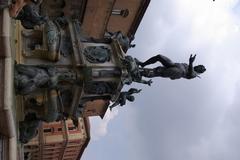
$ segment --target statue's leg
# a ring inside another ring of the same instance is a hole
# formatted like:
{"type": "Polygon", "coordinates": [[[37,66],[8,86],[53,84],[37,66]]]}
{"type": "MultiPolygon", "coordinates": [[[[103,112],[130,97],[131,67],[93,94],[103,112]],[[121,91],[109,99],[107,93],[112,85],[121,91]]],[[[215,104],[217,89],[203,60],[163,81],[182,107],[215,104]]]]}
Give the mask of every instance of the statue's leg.
{"type": "Polygon", "coordinates": [[[172,80],[181,78],[183,75],[183,70],[182,72],[181,68],[175,67],[168,67],[170,68],[162,67],[158,67],[154,69],[154,75],[159,77],[163,77],[172,79],[172,80]]]}
{"type": "Polygon", "coordinates": [[[168,78],[177,77],[175,76],[179,77],[178,75],[182,73],[179,73],[178,68],[174,67],[170,67],[170,68],[160,66],[152,69],[148,68],[142,68],[144,69],[140,72],[141,76],[143,76],[148,78],[159,77],[163,77],[168,78]]]}
{"type": "Polygon", "coordinates": [[[162,55],[159,54],[157,55],[153,57],[152,57],[146,61],[142,63],[138,64],[143,67],[147,65],[153,64],[157,62],[163,63],[162,64],[163,66],[168,68],[174,66],[174,63],[168,58],[162,55]]]}
{"type": "Polygon", "coordinates": [[[140,71],[140,75],[146,77],[150,78],[155,77],[155,73],[154,69],[146,68],[142,68],[144,69],[140,71]]]}

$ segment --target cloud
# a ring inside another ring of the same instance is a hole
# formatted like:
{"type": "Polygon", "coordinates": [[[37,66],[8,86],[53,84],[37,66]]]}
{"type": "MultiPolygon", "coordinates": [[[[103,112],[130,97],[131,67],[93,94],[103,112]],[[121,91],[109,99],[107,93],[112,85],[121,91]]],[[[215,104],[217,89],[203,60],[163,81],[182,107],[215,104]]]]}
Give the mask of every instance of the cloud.
{"type": "MultiPolygon", "coordinates": [[[[222,115],[221,113],[218,120],[215,124],[213,129],[209,136],[205,137],[202,137],[200,141],[190,148],[189,149],[189,155],[190,155],[192,159],[201,160],[201,159],[210,160],[214,159],[221,160],[229,159],[234,160],[238,160],[240,156],[239,150],[238,149],[240,145],[239,135],[240,131],[239,125],[240,121],[239,116],[240,111],[239,107],[238,107],[240,103],[239,98],[235,97],[233,103],[226,108],[225,109],[222,115]]],[[[235,96],[239,96],[240,83],[238,82],[239,83],[235,86],[236,88],[235,92],[236,90],[235,96]]]]}
{"type": "Polygon", "coordinates": [[[91,134],[92,140],[98,140],[102,137],[104,137],[107,133],[107,128],[110,121],[115,118],[118,114],[118,109],[114,109],[111,111],[108,109],[103,119],[98,118],[100,117],[95,117],[90,119],[91,123],[91,134]]]}

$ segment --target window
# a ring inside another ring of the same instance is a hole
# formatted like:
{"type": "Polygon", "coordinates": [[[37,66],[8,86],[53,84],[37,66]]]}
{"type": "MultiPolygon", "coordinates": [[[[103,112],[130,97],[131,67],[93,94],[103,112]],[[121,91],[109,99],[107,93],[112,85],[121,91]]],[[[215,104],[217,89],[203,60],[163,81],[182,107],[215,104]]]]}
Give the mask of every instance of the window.
{"type": "Polygon", "coordinates": [[[119,15],[125,18],[126,17],[129,15],[129,10],[127,9],[123,10],[119,9],[113,9],[112,11],[112,15],[119,15]]]}
{"type": "Polygon", "coordinates": [[[75,127],[68,127],[69,130],[75,130],[77,128],[75,127]]]}
{"type": "Polygon", "coordinates": [[[47,132],[48,133],[52,131],[52,129],[51,128],[48,128],[44,129],[45,134],[47,132]]]}
{"type": "Polygon", "coordinates": [[[45,128],[44,131],[45,133],[49,133],[54,132],[54,128],[52,127],[50,128],[45,128]]]}

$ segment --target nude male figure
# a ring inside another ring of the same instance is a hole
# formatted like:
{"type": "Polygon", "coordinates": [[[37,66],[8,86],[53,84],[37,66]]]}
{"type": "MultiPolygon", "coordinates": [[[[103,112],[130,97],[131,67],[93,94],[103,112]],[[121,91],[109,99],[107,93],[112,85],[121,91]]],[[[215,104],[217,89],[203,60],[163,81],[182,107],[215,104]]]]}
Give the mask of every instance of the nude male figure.
{"type": "Polygon", "coordinates": [[[206,68],[202,65],[193,66],[193,63],[196,57],[196,55],[192,56],[193,55],[190,55],[189,62],[189,64],[185,63],[175,63],[173,62],[168,58],[160,54],[150,58],[150,59],[144,62],[141,62],[137,60],[136,59],[136,63],[142,67],[140,73],[142,76],[150,78],[155,77],[163,77],[173,79],[171,80],[183,78],[188,79],[192,79],[196,77],[199,77],[199,75],[206,71],[206,68]],[[145,66],[156,63],[156,62],[160,62],[162,65],[155,68],[144,68],[145,66]]]}

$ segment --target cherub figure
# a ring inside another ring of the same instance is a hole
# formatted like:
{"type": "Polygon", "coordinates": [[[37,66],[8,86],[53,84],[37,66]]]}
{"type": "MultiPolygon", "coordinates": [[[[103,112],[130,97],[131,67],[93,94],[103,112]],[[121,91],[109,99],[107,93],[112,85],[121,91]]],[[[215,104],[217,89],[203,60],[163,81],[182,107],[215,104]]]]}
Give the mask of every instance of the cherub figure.
{"type": "Polygon", "coordinates": [[[127,100],[131,102],[132,102],[136,99],[135,98],[132,94],[138,93],[142,91],[141,90],[140,88],[139,90],[135,88],[131,88],[127,91],[123,92],[121,92],[117,100],[110,106],[110,110],[113,110],[111,109],[119,105],[121,106],[125,105],[127,100]]]}

